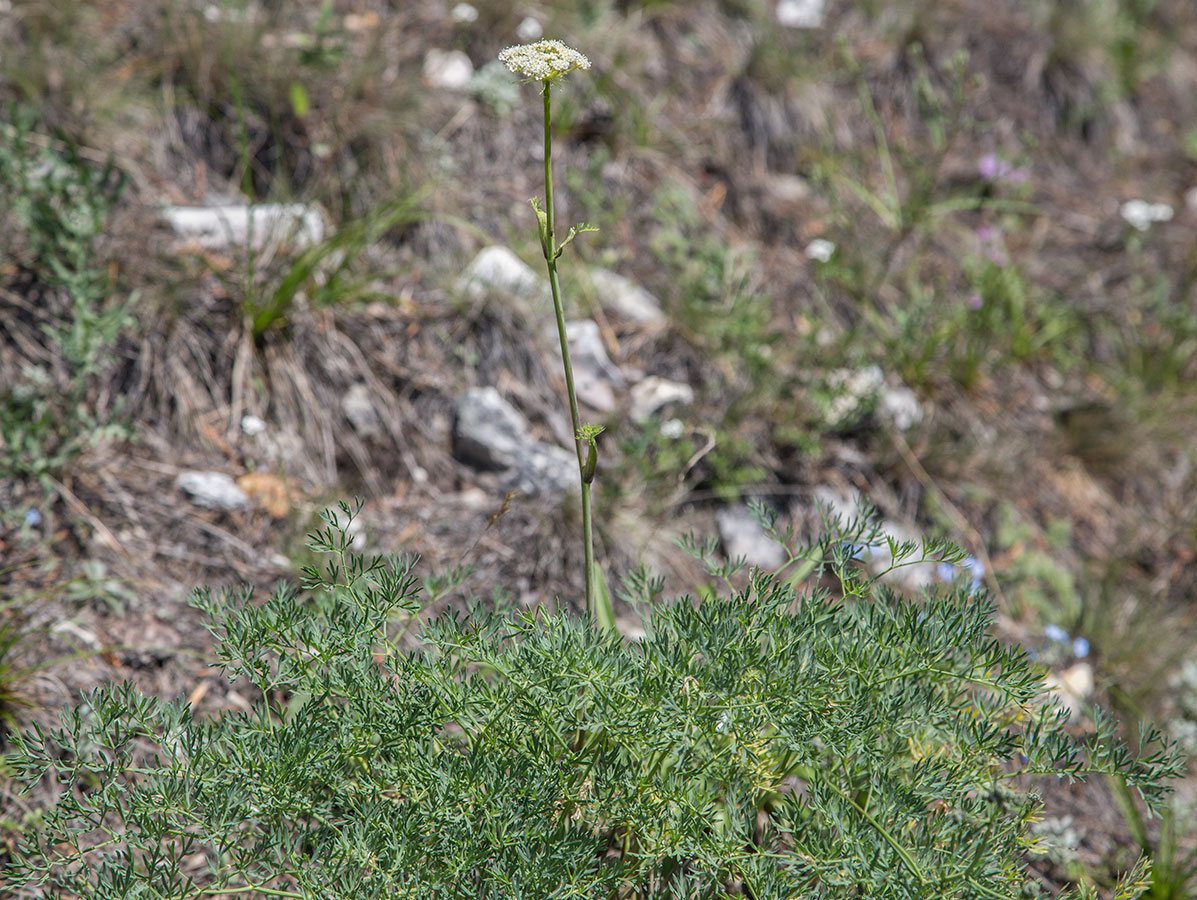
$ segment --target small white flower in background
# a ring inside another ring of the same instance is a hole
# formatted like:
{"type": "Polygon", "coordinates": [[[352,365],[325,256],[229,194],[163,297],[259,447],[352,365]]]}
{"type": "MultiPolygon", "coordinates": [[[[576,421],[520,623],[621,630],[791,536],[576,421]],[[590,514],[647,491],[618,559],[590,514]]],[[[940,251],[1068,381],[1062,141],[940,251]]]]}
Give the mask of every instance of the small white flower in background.
{"type": "Polygon", "coordinates": [[[818,238],[811,241],[805,249],[805,253],[808,258],[825,263],[830,260],[836,249],[836,245],[832,242],[821,238],[818,238]]]}
{"type": "Polygon", "coordinates": [[[454,22],[458,24],[467,24],[475,22],[479,16],[478,10],[470,4],[465,2],[462,2],[455,5],[451,12],[451,17],[454,22]]]}
{"type": "Polygon", "coordinates": [[[544,81],[553,80],[579,69],[589,69],[591,65],[587,57],[557,40],[542,40],[533,43],[518,45],[506,48],[499,54],[499,58],[513,73],[523,75],[530,79],[544,81]]]}
{"type": "Polygon", "coordinates": [[[670,439],[679,439],[684,433],[685,427],[683,423],[680,419],[674,418],[663,423],[660,428],[660,436],[670,439]]]}
{"type": "Polygon", "coordinates": [[[1124,202],[1120,208],[1120,214],[1123,219],[1139,231],[1147,231],[1151,225],[1157,222],[1165,222],[1172,219],[1174,212],[1172,207],[1163,203],[1149,203],[1140,199],[1124,202]]]}
{"type": "Polygon", "coordinates": [[[256,415],[248,414],[241,419],[241,428],[244,434],[248,436],[255,436],[263,432],[266,428],[266,423],[256,415]]]}
{"type": "Polygon", "coordinates": [[[543,35],[543,29],[540,22],[532,16],[528,16],[523,19],[517,27],[516,32],[517,37],[522,41],[528,42],[540,39],[543,35]]]}

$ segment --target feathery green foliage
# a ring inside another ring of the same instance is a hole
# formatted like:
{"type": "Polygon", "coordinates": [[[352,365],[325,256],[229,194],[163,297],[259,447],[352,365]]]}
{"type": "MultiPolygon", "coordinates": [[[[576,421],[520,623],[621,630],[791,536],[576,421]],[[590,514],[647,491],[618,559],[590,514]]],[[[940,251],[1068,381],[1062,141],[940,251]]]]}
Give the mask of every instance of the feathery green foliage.
{"type": "MultiPolygon", "coordinates": [[[[1088,741],[1075,742],[1025,653],[990,637],[991,606],[959,585],[904,602],[871,577],[851,577],[852,590],[794,589],[774,575],[754,570],[738,588],[650,604],[643,638],[633,642],[571,614],[448,612],[423,625],[417,648],[403,652],[391,638],[398,618],[419,617],[422,607],[414,560],[355,556],[346,529],[355,511],[344,505],[311,544],[333,558],[324,570],[305,572],[312,602],[283,587],[260,606],[246,593],[196,593],[194,602],[208,614],[224,672],[259,692],[252,709],[203,720],[185,705],[147,699],[128,686],[103,688],[63,715],[61,728],[22,735],[12,765],[24,779],[51,778],[62,790],[42,829],[28,835],[11,872],[12,886],[53,896],[190,898],[222,894],[303,898],[610,897],[1020,897],[1028,880],[1023,861],[1036,802],[1030,777],[1115,773],[1155,808],[1179,763],[1162,742],[1135,757],[1116,741],[1106,718],[1088,741]]],[[[853,564],[843,546],[871,532],[871,523],[857,520],[791,552],[815,583],[832,583],[853,564]]],[[[642,576],[627,587],[654,600],[662,585],[642,576]]],[[[894,548],[899,563],[921,554],[912,544],[894,548]]]]}

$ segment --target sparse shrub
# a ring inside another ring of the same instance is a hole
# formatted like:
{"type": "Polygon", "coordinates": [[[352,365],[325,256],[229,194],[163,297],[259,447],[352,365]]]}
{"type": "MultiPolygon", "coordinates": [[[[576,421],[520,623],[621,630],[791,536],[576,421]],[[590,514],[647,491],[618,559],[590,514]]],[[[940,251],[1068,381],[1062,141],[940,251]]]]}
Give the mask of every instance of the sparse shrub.
{"type": "Polygon", "coordinates": [[[0,127],[0,188],[6,196],[8,230],[3,249],[21,268],[29,294],[5,327],[47,347],[41,358],[31,357],[12,381],[0,387],[0,475],[41,477],[56,472],[88,444],[125,433],[115,422],[118,409],[95,404],[92,395],[95,382],[111,365],[110,349],[129,324],[131,299],[117,296],[100,245],[106,224],[124,180],[111,161],[99,170],[87,164],[64,134],[47,137],[37,132],[37,116],[27,107],[8,110],[8,122],[0,127]],[[48,301],[35,299],[38,294],[50,295],[48,301]]]}

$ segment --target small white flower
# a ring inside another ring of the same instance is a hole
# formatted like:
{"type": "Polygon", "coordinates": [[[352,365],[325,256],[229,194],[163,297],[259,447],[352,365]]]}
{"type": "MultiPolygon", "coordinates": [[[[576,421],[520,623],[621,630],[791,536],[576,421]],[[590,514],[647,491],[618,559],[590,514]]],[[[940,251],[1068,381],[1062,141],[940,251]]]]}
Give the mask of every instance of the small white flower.
{"type": "Polygon", "coordinates": [[[1140,199],[1135,199],[1123,203],[1120,209],[1120,214],[1123,219],[1139,231],[1147,231],[1153,223],[1170,221],[1173,217],[1174,211],[1168,204],[1160,203],[1149,203],[1140,199]]]}
{"type": "Polygon", "coordinates": [[[821,238],[818,238],[811,241],[805,249],[805,253],[808,258],[825,263],[830,260],[836,249],[836,245],[832,242],[821,238]]]}
{"type": "Polygon", "coordinates": [[[458,24],[467,24],[475,22],[479,16],[478,10],[470,4],[465,2],[460,2],[454,6],[451,12],[451,17],[454,22],[458,24]]]}
{"type": "Polygon", "coordinates": [[[506,48],[499,54],[499,58],[514,73],[523,75],[532,80],[547,81],[556,79],[578,69],[589,69],[591,64],[587,57],[557,40],[542,40],[533,43],[518,45],[506,48]]]}
{"type": "Polygon", "coordinates": [[[543,29],[541,24],[535,17],[529,16],[523,19],[517,27],[516,34],[519,39],[526,42],[538,40],[543,36],[543,29]]]}

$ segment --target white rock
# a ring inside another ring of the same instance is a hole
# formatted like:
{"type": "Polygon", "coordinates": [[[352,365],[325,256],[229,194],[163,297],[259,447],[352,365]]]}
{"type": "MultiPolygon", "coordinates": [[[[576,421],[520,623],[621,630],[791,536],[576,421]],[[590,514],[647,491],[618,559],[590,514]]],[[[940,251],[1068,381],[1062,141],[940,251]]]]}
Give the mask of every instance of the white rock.
{"type": "Polygon", "coordinates": [[[179,474],[175,480],[176,486],[188,494],[192,503],[205,508],[219,510],[235,510],[247,508],[249,504],[249,497],[229,475],[220,472],[188,471],[179,474]]]}
{"type": "Polygon", "coordinates": [[[772,571],[780,567],[786,559],[782,548],[755,519],[746,507],[737,505],[720,509],[716,514],[717,525],[726,555],[731,559],[743,557],[749,565],[772,571]]]}
{"type": "Polygon", "coordinates": [[[431,49],[426,54],[423,66],[424,79],[429,86],[449,90],[464,90],[469,84],[474,72],[474,67],[468,55],[459,50],[444,51],[437,49],[431,49]]]}
{"type": "Polygon", "coordinates": [[[197,245],[204,250],[224,250],[234,247],[247,248],[259,253],[282,246],[303,249],[319,244],[326,236],[325,215],[319,207],[301,203],[287,204],[266,203],[253,205],[238,204],[203,207],[168,207],[163,212],[164,217],[174,230],[181,243],[197,245]]]}
{"type": "Polygon", "coordinates": [[[561,447],[538,442],[530,446],[516,470],[516,477],[508,481],[522,493],[531,496],[542,494],[561,495],[571,490],[578,490],[579,474],[576,455],[561,447]]]}
{"type": "Polygon", "coordinates": [[[502,469],[516,466],[522,453],[532,442],[526,419],[491,386],[469,388],[458,400],[456,409],[457,415],[455,429],[455,452],[462,460],[483,468],[502,469]]]}
{"type": "Polygon", "coordinates": [[[649,376],[631,388],[629,415],[635,423],[643,423],[664,406],[671,403],[689,404],[694,398],[694,390],[688,385],[655,376],[649,376]]]}
{"type": "Polygon", "coordinates": [[[673,418],[663,423],[660,427],[659,432],[661,436],[673,440],[681,438],[685,432],[685,425],[679,418],[673,418]]]}
{"type": "Polygon", "coordinates": [[[352,426],[360,434],[366,437],[377,435],[380,431],[380,417],[372,399],[370,391],[366,384],[358,382],[351,386],[341,400],[342,410],[352,426]]]}
{"type": "Polygon", "coordinates": [[[596,410],[608,412],[615,408],[615,391],[624,389],[627,380],[608,356],[598,325],[591,320],[577,320],[566,323],[566,330],[575,382],[575,388],[580,400],[596,410]]]}
{"type": "Polygon", "coordinates": [[[50,628],[52,632],[69,638],[91,649],[95,649],[101,646],[100,640],[94,633],[83,628],[75,622],[68,619],[59,621],[50,628]]]}
{"type": "Polygon", "coordinates": [[[250,414],[242,416],[241,425],[242,432],[246,435],[251,437],[256,436],[262,433],[266,430],[266,423],[260,417],[250,414]]]}
{"type": "Polygon", "coordinates": [[[591,272],[591,280],[598,294],[601,307],[621,317],[635,323],[648,326],[663,326],[667,321],[657,298],[636,283],[614,272],[604,269],[596,269],[591,272]]]}
{"type": "Polygon", "coordinates": [[[782,26],[796,28],[817,28],[822,25],[824,13],[824,0],[779,0],[776,11],[777,20],[782,26]]]}
{"type": "Polygon", "coordinates": [[[548,286],[534,271],[508,248],[496,245],[482,249],[466,268],[460,282],[460,288],[469,296],[477,300],[492,290],[512,295],[538,299],[544,296],[548,286]]]}
{"type": "Polygon", "coordinates": [[[904,385],[894,388],[886,386],[882,392],[877,410],[879,417],[900,431],[906,431],[923,420],[924,411],[916,394],[904,385]]]}
{"type": "Polygon", "coordinates": [[[1094,670],[1088,662],[1078,662],[1058,673],[1050,673],[1045,678],[1045,684],[1062,706],[1067,709],[1070,715],[1083,705],[1093,693],[1095,686],[1094,670]]]}
{"type": "Polygon", "coordinates": [[[809,258],[819,262],[826,263],[831,259],[836,249],[836,245],[832,242],[821,238],[816,238],[809,243],[805,249],[805,255],[809,258]]]}
{"type": "Polygon", "coordinates": [[[532,440],[526,419],[492,387],[470,388],[458,399],[454,450],[459,459],[485,469],[504,471],[507,484],[530,496],[541,494],[560,494],[577,485],[579,476],[576,455],[560,447],[532,440]]]}

